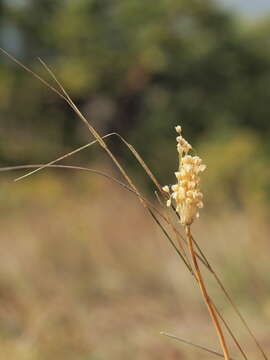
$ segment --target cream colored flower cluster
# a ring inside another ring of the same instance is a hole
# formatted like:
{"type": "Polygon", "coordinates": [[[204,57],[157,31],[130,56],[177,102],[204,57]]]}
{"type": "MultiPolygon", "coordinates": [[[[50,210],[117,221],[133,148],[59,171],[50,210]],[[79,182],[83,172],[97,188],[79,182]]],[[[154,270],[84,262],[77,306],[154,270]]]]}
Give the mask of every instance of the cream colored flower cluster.
{"type": "MultiPolygon", "coordinates": [[[[179,170],[175,174],[177,180],[177,184],[171,186],[171,192],[168,186],[163,187],[164,191],[170,194],[170,198],[167,202],[167,206],[171,206],[172,199],[174,199],[176,204],[176,210],[179,214],[181,223],[185,225],[190,225],[194,220],[200,216],[198,210],[204,206],[202,201],[203,195],[200,190],[199,186],[200,182],[200,178],[199,174],[206,169],[206,165],[202,164],[202,160],[197,156],[188,155],[189,149],[190,151],[192,147],[181,135],[176,138],[177,142],[177,150],[179,154],[179,170]]],[[[177,125],[176,130],[178,134],[181,134],[181,127],[177,125]]]]}

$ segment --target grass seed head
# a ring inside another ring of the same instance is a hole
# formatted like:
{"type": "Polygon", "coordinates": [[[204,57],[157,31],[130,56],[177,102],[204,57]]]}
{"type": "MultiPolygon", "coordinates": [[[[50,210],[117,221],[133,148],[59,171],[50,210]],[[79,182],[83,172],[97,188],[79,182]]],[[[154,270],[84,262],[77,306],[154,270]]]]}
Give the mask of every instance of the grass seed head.
{"type": "MultiPolygon", "coordinates": [[[[206,169],[206,165],[203,164],[201,158],[197,156],[192,156],[188,154],[192,147],[181,135],[176,137],[177,145],[177,149],[179,156],[179,168],[177,172],[175,172],[177,183],[171,186],[171,191],[169,192],[169,187],[165,186],[163,190],[170,193],[170,198],[167,202],[167,206],[171,206],[172,198],[175,202],[176,206],[176,210],[180,216],[180,220],[183,225],[191,225],[194,219],[199,217],[199,211],[203,206],[203,195],[200,189],[200,173],[206,169]]],[[[179,135],[182,131],[180,126],[176,126],[175,129],[179,135]]]]}

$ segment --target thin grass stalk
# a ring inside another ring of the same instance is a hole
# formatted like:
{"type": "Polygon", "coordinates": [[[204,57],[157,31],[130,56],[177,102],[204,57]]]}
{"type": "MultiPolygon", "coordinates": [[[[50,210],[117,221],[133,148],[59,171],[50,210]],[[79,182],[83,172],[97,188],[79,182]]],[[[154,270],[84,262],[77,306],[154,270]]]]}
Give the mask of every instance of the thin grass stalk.
{"type": "MultiPolygon", "coordinates": [[[[172,229],[174,230],[175,236],[179,247],[184,255],[185,258],[189,266],[190,271],[192,272],[192,268],[184,246],[182,243],[183,238],[179,232],[176,228],[172,229]]],[[[161,200],[157,191],[155,191],[156,198],[157,198],[160,205],[163,209],[165,208],[164,204],[161,200]]],[[[172,220],[168,214],[168,216],[164,215],[164,216],[166,219],[168,224],[172,224],[173,223],[172,220]]]]}
{"type": "MultiPolygon", "coordinates": [[[[36,168],[41,169],[45,167],[52,168],[57,168],[68,169],[88,171],[102,176],[114,182],[123,187],[127,190],[133,193],[137,196],[147,204],[147,209],[154,220],[161,229],[163,233],[169,242],[185,264],[190,272],[193,272],[190,265],[185,258],[185,257],[178,248],[165,229],[154,213],[151,208],[156,212],[162,217],[162,215],[156,207],[139,193],[139,194],[127,185],[115,178],[101,171],[84,167],[78,166],[63,165],[47,164],[41,165],[43,164],[33,164],[31,165],[24,165],[5,167],[0,168],[0,172],[8,171],[25,169],[32,168],[36,168]]],[[[162,219],[166,219],[165,217],[162,219]]]]}
{"type": "MultiPolygon", "coordinates": [[[[246,354],[240,344],[230,327],[227,322],[222,315],[218,309],[214,302],[211,298],[209,298],[217,314],[223,323],[225,327],[232,339],[236,346],[237,347],[244,358],[246,360],[248,359],[246,354]]],[[[194,251],[195,254],[197,258],[201,261],[203,265],[205,265],[208,270],[210,271],[207,266],[206,264],[209,264],[206,258],[205,259],[200,257],[200,254],[198,257],[198,254],[194,251]]],[[[193,271],[192,270],[192,274],[195,278],[198,283],[198,280],[193,271]]],[[[192,242],[195,243],[194,237],[191,234],[192,242]]],[[[204,255],[202,252],[202,256],[204,255]]]]}
{"type": "MultiPolygon", "coordinates": [[[[95,144],[97,144],[98,141],[97,140],[93,140],[93,141],[82,146],[57,158],[53,160],[48,163],[41,165],[43,166],[38,167],[34,170],[27,173],[15,179],[15,181],[18,181],[26,178],[27,177],[32,175],[46,168],[47,167],[49,167],[57,162],[58,162],[87,148],[95,144]]],[[[110,133],[103,136],[102,135],[102,139],[104,139],[108,137],[113,135],[113,133],[110,133]]],[[[35,165],[32,166],[35,167],[35,165]]]]}
{"type": "MultiPolygon", "coordinates": [[[[199,260],[214,277],[217,283],[240,320],[251,337],[255,343],[258,349],[265,360],[268,360],[268,358],[259,342],[249,326],[247,322],[236,305],[232,299],[232,298],[226,289],[221,280],[210,264],[206,256],[199,245],[193,237],[191,234],[192,240],[196,247],[199,252],[199,255],[196,251],[195,254],[196,256],[199,260]]],[[[238,348],[240,347],[236,344],[239,344],[232,332],[231,336],[233,337],[234,341],[238,348]]],[[[179,214],[177,213],[175,208],[172,205],[172,207],[177,218],[179,218],[179,214]]],[[[185,241],[186,243],[186,238],[185,241]]]]}
{"type": "Polygon", "coordinates": [[[248,360],[248,358],[244,351],[239,342],[231,330],[227,322],[222,315],[211,298],[210,299],[210,300],[217,314],[223,323],[230,336],[231,336],[235,344],[241,353],[245,360],[248,360]]]}
{"type": "Polygon", "coordinates": [[[192,273],[192,269],[190,265],[185,258],[181,252],[177,247],[174,242],[170,237],[160,222],[150,209],[148,209],[148,210],[150,214],[153,218],[154,220],[161,229],[164,234],[168,240],[171,245],[172,245],[174,249],[181,258],[182,260],[185,264],[189,271],[192,273]]]}
{"type": "MultiPolygon", "coordinates": [[[[197,258],[202,262],[202,263],[210,272],[215,278],[228,300],[230,298],[227,292],[222,283],[217,276],[215,272],[208,261],[205,255],[201,249],[197,242],[191,234],[192,240],[192,241],[195,245],[201,256],[197,258]]],[[[212,299],[210,299],[214,307],[216,312],[226,328],[228,332],[232,338],[235,344],[241,353],[243,357],[247,360],[247,356],[244,351],[236,337],[220,312],[217,308],[215,304],[212,299]]],[[[231,300],[231,306],[235,309],[233,310],[237,311],[239,310],[235,307],[233,302],[231,300]]]]}
{"type": "MultiPolygon", "coordinates": [[[[212,354],[217,356],[220,357],[224,358],[224,354],[222,354],[214,350],[208,348],[204,346],[200,345],[194,343],[183,339],[173,334],[166,332],[162,331],[160,334],[168,337],[174,339],[183,343],[194,347],[212,354]]],[[[234,360],[232,357],[231,360],[234,360]]]]}
{"type": "MultiPolygon", "coordinates": [[[[106,144],[98,133],[82,114],[70,97],[64,88],[55,75],[47,65],[40,59],[39,60],[44,67],[54,80],[59,87],[60,90],[58,90],[53,86],[49,84],[49,83],[36,73],[22,63],[5,50],[0,47],[0,51],[1,51],[13,61],[40,81],[47,87],[56,93],[63,99],[67,102],[80,119],[87,127],[90,132],[96,139],[100,145],[107,153],[118,168],[121,173],[126,180],[136,193],[139,193],[136,187],[133,183],[124,169],[109,149],[106,144]]],[[[144,202],[141,203],[145,206],[144,202]]]]}
{"type": "Polygon", "coordinates": [[[191,257],[194,265],[195,273],[201,292],[209,312],[211,318],[215,329],[218,336],[225,360],[230,360],[228,350],[224,336],[215,311],[207,293],[207,291],[198,264],[196,256],[194,251],[192,238],[191,234],[190,225],[187,225],[185,229],[186,229],[186,233],[190,252],[191,257]]]}
{"type": "Polygon", "coordinates": [[[3,172],[15,170],[20,170],[24,169],[35,168],[40,169],[45,167],[52,168],[70,169],[77,170],[87,171],[99,175],[108,179],[116,183],[134,194],[143,201],[151,208],[161,217],[165,220],[167,219],[162,215],[162,214],[156,207],[156,206],[147,199],[140,193],[138,193],[128,185],[122,182],[114,177],[109,175],[102,171],[86,167],[78,166],[67,165],[43,164],[31,164],[29,165],[20,165],[16,166],[0,167],[0,172],[3,172]]]}
{"type": "MultiPolygon", "coordinates": [[[[204,261],[202,261],[202,262],[211,273],[214,277],[219,286],[235,312],[238,316],[246,329],[251,337],[255,343],[261,354],[265,360],[268,360],[268,358],[259,342],[254,334],[243,316],[236,305],[235,304],[230,295],[224,286],[221,280],[208,261],[204,253],[201,248],[195,240],[193,237],[193,241],[195,245],[202,257],[204,261]]],[[[201,258],[200,256],[200,260],[201,262],[201,258]]]]}

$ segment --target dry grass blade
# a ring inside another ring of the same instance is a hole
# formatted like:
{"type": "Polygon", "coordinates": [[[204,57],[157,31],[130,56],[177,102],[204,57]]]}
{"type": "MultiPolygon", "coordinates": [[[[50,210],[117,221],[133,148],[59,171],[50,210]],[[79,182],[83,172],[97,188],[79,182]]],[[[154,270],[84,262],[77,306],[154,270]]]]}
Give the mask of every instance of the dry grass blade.
{"type": "MultiPolygon", "coordinates": [[[[106,152],[112,160],[113,162],[117,167],[122,175],[129,184],[133,190],[139,194],[139,192],[135,185],[122,166],[110,150],[102,138],[95,129],[88,121],[83,115],[75,104],[70,97],[64,88],[50,68],[49,68],[43,60],[39,59],[39,60],[54,80],[59,87],[62,92],[62,96],[77,115],[81,121],[85,124],[90,132],[96,139],[100,145],[106,152]]],[[[142,200],[142,204],[146,207],[146,204],[142,200]]]]}
{"type": "MultiPolygon", "coordinates": [[[[74,150],[61,156],[54,160],[41,166],[36,169],[21,176],[15,179],[14,181],[18,181],[23,179],[50,166],[51,165],[55,164],[55,163],[64,159],[81,151],[97,143],[97,140],[95,140],[74,150]]],[[[112,135],[112,133],[111,133],[102,137],[103,139],[112,135]]]]}
{"type": "Polygon", "coordinates": [[[53,91],[66,101],[78,116],[81,120],[87,127],[91,133],[105,150],[111,158],[120,171],[121,173],[135,191],[138,192],[138,191],[133,183],[123,168],[114,156],[105,143],[102,138],[97,132],[90,124],[82,114],[76,106],[54,74],[45,63],[40,58],[39,60],[58,85],[61,91],[58,90],[50,84],[40,76],[25,65],[5,50],[0,47],[0,51],[1,51],[13,61],[40,81],[47,87],[53,91]]]}
{"type": "Polygon", "coordinates": [[[229,352],[225,337],[222,329],[217,317],[217,314],[213,305],[208,295],[203,277],[199,267],[193,246],[193,238],[191,234],[190,224],[185,226],[190,255],[194,266],[194,273],[197,280],[198,285],[207,308],[215,330],[219,339],[220,343],[225,359],[228,360],[230,359],[229,352]]]}
{"type": "MultiPolygon", "coordinates": [[[[29,165],[24,165],[14,166],[4,167],[0,167],[0,172],[3,172],[17,170],[30,169],[28,168],[43,169],[44,167],[51,168],[55,168],[68,169],[79,170],[88,171],[102,176],[103,177],[107,178],[123,187],[129,191],[136,194],[138,197],[138,195],[134,190],[124,183],[113,177],[101,171],[85,167],[68,165],[43,164],[33,164],[29,165]]],[[[148,200],[144,199],[144,200],[148,202],[148,200]]],[[[150,205],[154,207],[156,206],[152,205],[150,205]]],[[[30,175],[30,172],[29,174],[26,175],[30,175]]]]}
{"type": "MultiPolygon", "coordinates": [[[[250,328],[247,322],[236,305],[235,304],[222,282],[210,264],[206,256],[199,245],[193,237],[192,238],[192,239],[199,253],[195,253],[197,258],[199,259],[201,263],[205,266],[207,270],[211,272],[220,288],[237,315],[245,328],[256,345],[261,354],[265,360],[268,360],[268,358],[256,337],[250,328]]],[[[240,350],[239,344],[234,335],[229,328],[227,328],[235,343],[241,352],[243,356],[245,356],[242,350],[240,350]]],[[[172,206],[174,212],[177,217],[178,218],[180,217],[179,216],[174,207],[172,206]]]]}
{"type": "MultiPolygon", "coordinates": [[[[219,357],[220,357],[224,358],[223,354],[220,353],[216,351],[212,350],[208,348],[191,342],[183,339],[179,337],[169,333],[161,331],[160,334],[176,340],[188,345],[190,345],[201,350],[203,350],[219,357]]],[[[233,360],[233,358],[230,358],[230,360],[233,360]]]]}
{"type": "Polygon", "coordinates": [[[217,274],[209,263],[204,253],[201,248],[195,240],[193,237],[193,241],[195,245],[202,257],[200,259],[207,269],[211,272],[223,293],[239,318],[247,331],[255,343],[261,354],[265,360],[268,360],[268,358],[256,337],[250,328],[247,322],[234,302],[220,279],[217,274]],[[203,262],[202,260],[203,257],[203,262]]]}
{"type": "Polygon", "coordinates": [[[241,353],[245,360],[248,360],[247,356],[241,346],[239,342],[233,333],[231,329],[226,321],[217,308],[215,304],[211,298],[210,299],[210,300],[216,312],[223,323],[228,332],[232,338],[235,344],[241,353]]]}
{"type": "Polygon", "coordinates": [[[193,273],[193,271],[189,263],[185,258],[185,256],[186,254],[183,255],[179,249],[177,247],[164,228],[160,222],[150,209],[149,210],[150,214],[153,218],[157,224],[161,229],[164,234],[174,249],[180,257],[190,272],[193,273]]]}
{"type": "Polygon", "coordinates": [[[188,270],[192,272],[192,270],[190,266],[187,262],[185,258],[175,244],[164,227],[151,209],[155,210],[162,218],[163,216],[159,211],[150,201],[143,197],[126,184],[111,176],[101,171],[89,168],[77,166],[65,165],[48,165],[35,164],[31,165],[24,165],[5,167],[0,168],[0,172],[10,171],[15,170],[19,170],[31,168],[45,168],[43,167],[54,168],[68,169],[88,171],[99,175],[104,177],[116,183],[137,196],[147,203],[148,207],[148,211],[156,223],[161,229],[163,233],[169,242],[185,264],[187,266],[188,270]]]}
{"type": "Polygon", "coordinates": [[[8,52],[2,48],[0,46],[0,51],[6,55],[8,57],[14,62],[37,79],[47,87],[57,94],[59,96],[65,100],[66,100],[63,94],[45,80],[40,76],[36,73],[26,66],[16,58],[13,56],[8,52]]]}
{"type": "MultiPolygon", "coordinates": [[[[127,146],[138,161],[161,193],[163,193],[162,190],[161,186],[158,181],[144,161],[132,145],[127,142],[121,135],[115,132],[113,132],[101,137],[103,139],[105,139],[112,136],[116,136],[117,137],[127,146]]],[[[68,153],[67,153],[60,157],[46,164],[45,164],[41,167],[22,176],[15,179],[15,181],[18,181],[23,179],[47,167],[48,166],[53,164],[68,157],[97,143],[98,141],[99,140],[95,140],[91,142],[68,153]]]]}
{"type": "Polygon", "coordinates": [[[211,267],[213,275],[223,292],[236,313],[241,320],[250,335],[253,339],[257,347],[260,351],[265,360],[268,360],[268,358],[265,353],[260,344],[251,330],[249,326],[239,310],[234,303],[231,297],[227,291],[224,287],[221,281],[214,270],[211,267]]]}
{"type": "MultiPolygon", "coordinates": [[[[178,243],[179,247],[184,255],[185,259],[186,263],[187,262],[189,269],[191,273],[193,272],[192,267],[190,263],[189,259],[187,255],[183,244],[182,243],[184,240],[183,236],[181,235],[177,229],[173,228],[173,230],[175,234],[176,239],[178,243]]],[[[160,198],[158,193],[159,192],[155,191],[155,194],[158,201],[161,207],[164,208],[164,204],[160,198]]],[[[167,221],[168,224],[172,224],[172,220],[167,215],[163,215],[166,217],[167,221]]]]}
{"type": "Polygon", "coordinates": [[[149,168],[145,162],[133,146],[124,139],[121,135],[117,133],[112,133],[116,136],[126,145],[135,157],[145,171],[149,177],[153,182],[160,192],[163,193],[162,188],[157,179],[149,168]]]}
{"type": "Polygon", "coordinates": [[[97,174],[110,180],[125,188],[127,190],[131,192],[141,199],[147,203],[147,205],[157,212],[162,218],[163,216],[159,211],[154,204],[153,204],[147,199],[140,194],[139,194],[126,184],[120,181],[114,177],[103,172],[99,170],[89,168],[85,167],[68,165],[43,164],[32,164],[30,165],[24,165],[14,166],[4,167],[0,167],[0,172],[3,172],[15,170],[19,170],[33,168],[40,169],[45,167],[50,168],[57,168],[66,169],[81,170],[86,171],[97,174]]]}

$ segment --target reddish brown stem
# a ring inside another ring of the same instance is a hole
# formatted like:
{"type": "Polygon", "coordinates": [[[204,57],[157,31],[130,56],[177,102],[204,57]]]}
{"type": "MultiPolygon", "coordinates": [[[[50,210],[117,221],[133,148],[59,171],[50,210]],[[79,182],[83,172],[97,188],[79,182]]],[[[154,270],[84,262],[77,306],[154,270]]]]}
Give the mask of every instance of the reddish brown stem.
{"type": "Polygon", "coordinates": [[[218,320],[217,315],[209,297],[207,293],[207,292],[203,279],[196,257],[193,246],[193,242],[190,227],[190,225],[186,225],[186,232],[189,248],[190,253],[193,263],[195,271],[195,275],[197,279],[198,283],[209,313],[217,334],[220,342],[221,348],[222,348],[225,360],[230,360],[228,350],[222,330],[218,320]]]}

